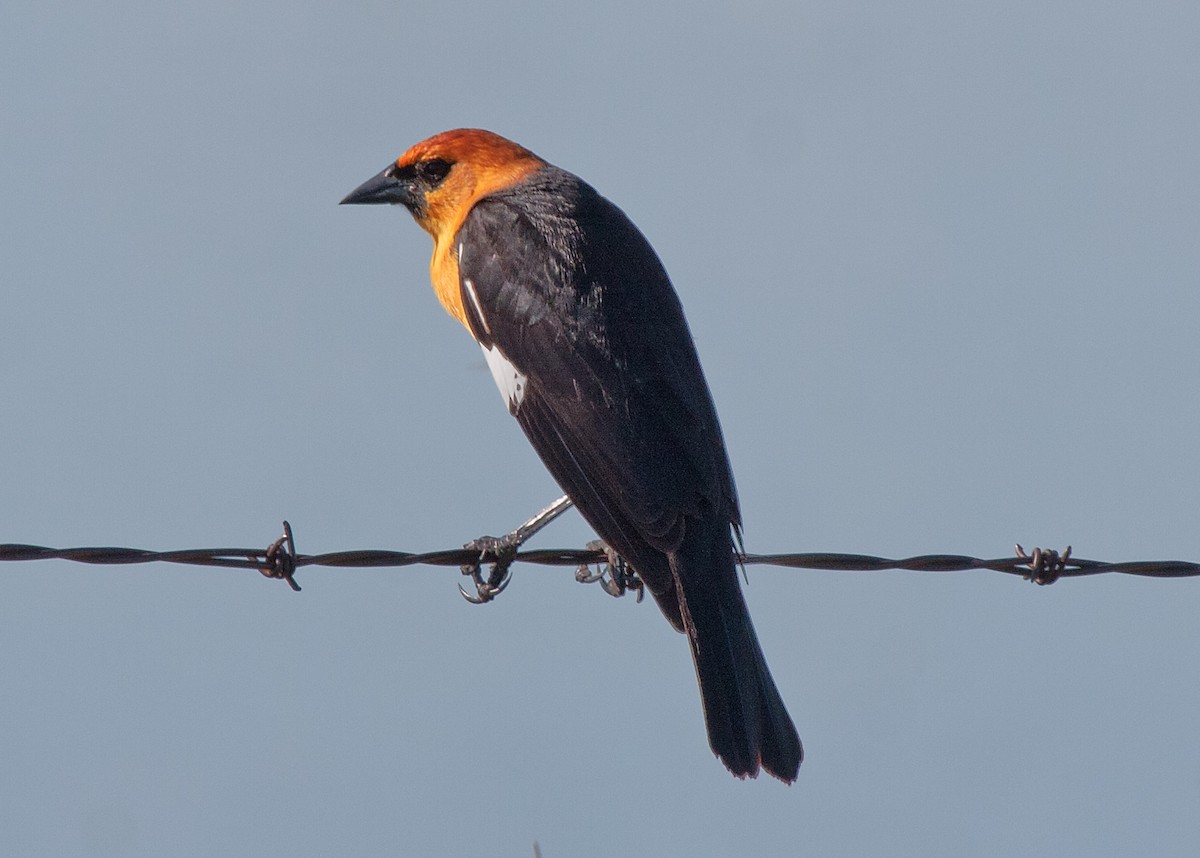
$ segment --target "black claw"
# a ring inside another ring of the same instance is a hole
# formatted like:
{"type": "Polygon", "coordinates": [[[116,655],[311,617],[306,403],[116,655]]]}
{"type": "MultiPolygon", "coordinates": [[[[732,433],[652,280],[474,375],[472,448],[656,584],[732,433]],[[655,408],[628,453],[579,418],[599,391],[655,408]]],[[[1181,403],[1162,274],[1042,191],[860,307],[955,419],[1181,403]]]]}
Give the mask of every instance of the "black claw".
{"type": "Polygon", "coordinates": [[[600,583],[602,589],[611,596],[619,598],[631,589],[637,593],[636,600],[641,603],[644,592],[644,584],[634,571],[628,567],[624,560],[602,541],[592,541],[585,547],[592,551],[604,551],[607,560],[599,565],[595,573],[585,564],[579,566],[576,571],[576,580],[580,583],[600,583]]]}
{"type": "Polygon", "coordinates": [[[477,595],[471,595],[459,584],[460,594],[469,602],[473,604],[483,604],[492,600],[507,587],[508,581],[508,577],[499,585],[494,587],[486,582],[481,582],[477,588],[477,595]]]}
{"type": "Polygon", "coordinates": [[[625,591],[625,586],[619,576],[612,577],[601,581],[602,588],[605,592],[614,597],[620,597],[624,595],[625,591]]]}

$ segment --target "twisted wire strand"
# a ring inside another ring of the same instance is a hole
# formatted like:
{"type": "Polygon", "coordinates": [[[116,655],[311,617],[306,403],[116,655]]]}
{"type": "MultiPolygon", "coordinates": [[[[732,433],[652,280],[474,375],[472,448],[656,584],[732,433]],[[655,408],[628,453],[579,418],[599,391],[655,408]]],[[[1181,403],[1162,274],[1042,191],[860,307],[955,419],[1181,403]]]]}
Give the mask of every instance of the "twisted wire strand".
{"type": "MultiPolygon", "coordinates": [[[[124,547],[86,547],[60,548],[14,543],[0,545],[0,561],[20,562],[53,559],[96,565],[161,563],[257,570],[269,577],[285,578],[295,589],[294,572],[303,567],[355,568],[389,568],[415,566],[459,567],[466,575],[482,563],[521,563],[545,566],[582,567],[607,564],[610,559],[603,549],[540,549],[516,551],[503,558],[470,547],[421,552],[370,549],[311,554],[295,553],[290,526],[285,522],[285,534],[265,550],[245,548],[204,548],[164,551],[124,547]]],[[[845,572],[873,572],[893,570],[942,573],[975,570],[987,570],[1016,575],[1043,585],[1061,578],[1113,573],[1147,577],[1174,578],[1200,576],[1200,563],[1184,561],[1134,561],[1113,563],[1072,557],[1070,547],[1061,552],[1037,548],[1029,555],[1017,544],[1015,556],[987,559],[955,554],[930,554],[900,558],[825,552],[745,554],[738,557],[743,564],[845,572]]]]}

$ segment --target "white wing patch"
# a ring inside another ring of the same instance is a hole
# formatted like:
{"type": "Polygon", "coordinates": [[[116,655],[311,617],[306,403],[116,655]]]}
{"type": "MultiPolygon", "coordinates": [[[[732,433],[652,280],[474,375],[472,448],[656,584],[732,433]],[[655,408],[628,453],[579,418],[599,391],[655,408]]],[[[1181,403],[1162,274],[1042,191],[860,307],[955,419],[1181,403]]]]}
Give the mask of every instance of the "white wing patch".
{"type": "MultiPolygon", "coordinates": [[[[527,377],[516,368],[494,345],[490,347],[481,345],[486,361],[504,401],[511,413],[515,414],[523,398],[526,389],[527,377]]],[[[485,332],[490,335],[491,331],[473,283],[469,278],[463,278],[462,282],[466,293],[485,332]]],[[[461,267],[465,254],[465,246],[460,242],[458,249],[458,259],[461,267]]]]}
{"type": "Polygon", "coordinates": [[[491,336],[491,330],[485,317],[476,291],[473,282],[467,277],[462,280],[466,292],[471,301],[473,307],[486,333],[491,336]]]}
{"type": "Polygon", "coordinates": [[[482,348],[487,363],[503,399],[511,413],[516,413],[525,393],[528,378],[516,368],[494,345],[482,348]]]}

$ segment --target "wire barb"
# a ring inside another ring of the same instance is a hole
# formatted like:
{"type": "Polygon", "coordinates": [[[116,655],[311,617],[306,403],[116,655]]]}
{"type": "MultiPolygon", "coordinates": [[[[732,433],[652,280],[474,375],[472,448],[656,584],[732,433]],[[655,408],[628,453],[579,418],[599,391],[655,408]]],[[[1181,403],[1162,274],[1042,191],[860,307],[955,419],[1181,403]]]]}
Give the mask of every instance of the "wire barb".
{"type": "Polygon", "coordinates": [[[1070,558],[1070,546],[1065,547],[1061,554],[1051,548],[1043,548],[1033,547],[1033,554],[1026,554],[1019,541],[1016,545],[1016,557],[1028,565],[1029,570],[1027,575],[1022,575],[1026,581],[1031,581],[1040,587],[1044,587],[1057,581],[1067,569],[1067,563],[1070,558]]]}
{"type": "Polygon", "coordinates": [[[269,546],[264,554],[264,562],[258,567],[261,574],[266,577],[285,580],[296,593],[302,589],[294,579],[296,568],[296,554],[292,529],[289,522],[285,520],[283,524],[284,533],[269,546]]]}
{"type": "Polygon", "coordinates": [[[1032,554],[1026,554],[1022,546],[1018,542],[1015,546],[1016,557],[1021,561],[1027,563],[1029,572],[1023,575],[1023,579],[1032,581],[1040,586],[1045,586],[1055,583],[1064,573],[1071,555],[1072,547],[1068,545],[1060,555],[1057,551],[1035,547],[1032,554]]]}

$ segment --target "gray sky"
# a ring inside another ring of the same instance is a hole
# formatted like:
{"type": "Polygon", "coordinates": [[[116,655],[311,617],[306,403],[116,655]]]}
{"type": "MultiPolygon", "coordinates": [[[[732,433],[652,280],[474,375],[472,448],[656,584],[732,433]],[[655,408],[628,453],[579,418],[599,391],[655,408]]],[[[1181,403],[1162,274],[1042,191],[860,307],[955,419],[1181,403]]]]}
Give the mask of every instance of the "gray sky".
{"type": "MultiPolygon", "coordinates": [[[[752,551],[1007,554],[1016,540],[1098,559],[1198,559],[1200,303],[1200,8],[1193,3],[710,4],[692,9],[646,0],[584,10],[556,4],[103,4],[8,3],[0,14],[0,319],[0,542],[157,547],[265,546],[288,517],[304,553],[360,548],[439,549],[510,528],[557,493],[500,401],[478,349],[436,303],[427,280],[430,242],[403,211],[336,207],[336,201],[415,141],[452,126],[487,126],[584,177],[631,214],[663,257],[683,299],[727,434],[752,551]]],[[[1040,589],[1000,574],[807,573],[752,566],[747,591],[758,632],[808,752],[797,784],[734,781],[708,751],[688,648],[651,605],[612,600],[563,572],[523,567],[498,603],[479,609],[460,600],[452,570],[304,571],[301,595],[249,572],[38,563],[5,565],[0,608],[0,849],[11,855],[527,855],[537,839],[545,856],[792,854],[1191,854],[1200,835],[1198,582],[1095,577],[1040,589]]],[[[576,548],[592,537],[574,515],[535,543],[576,548]]]]}

